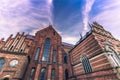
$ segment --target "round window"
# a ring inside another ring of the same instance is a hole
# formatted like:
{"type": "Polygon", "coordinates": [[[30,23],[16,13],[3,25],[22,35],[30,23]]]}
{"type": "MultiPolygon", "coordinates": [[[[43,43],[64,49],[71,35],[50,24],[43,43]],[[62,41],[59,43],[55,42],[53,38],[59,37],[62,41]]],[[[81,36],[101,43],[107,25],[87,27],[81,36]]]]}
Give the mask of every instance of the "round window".
{"type": "Polygon", "coordinates": [[[10,61],[10,67],[14,67],[18,64],[18,60],[14,60],[10,61]]]}

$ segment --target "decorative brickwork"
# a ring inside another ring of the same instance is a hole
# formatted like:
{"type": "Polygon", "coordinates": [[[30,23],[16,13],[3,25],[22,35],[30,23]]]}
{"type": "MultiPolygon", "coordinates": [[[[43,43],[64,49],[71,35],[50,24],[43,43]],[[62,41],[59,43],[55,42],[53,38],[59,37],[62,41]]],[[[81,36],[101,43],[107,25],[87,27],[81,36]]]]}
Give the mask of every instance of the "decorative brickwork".
{"type": "Polygon", "coordinates": [[[120,78],[120,41],[114,38],[111,33],[105,30],[104,30],[103,26],[99,25],[96,21],[94,23],[90,25],[91,29],[89,32],[78,41],[76,45],[71,45],[67,43],[62,42],[62,39],[60,35],[56,32],[54,28],[50,24],[48,27],[38,31],[37,32],[34,36],[22,33],[22,34],[18,33],[15,37],[10,36],[6,41],[0,40],[0,80],[8,79],[13,80],[119,80],[120,78]]]}

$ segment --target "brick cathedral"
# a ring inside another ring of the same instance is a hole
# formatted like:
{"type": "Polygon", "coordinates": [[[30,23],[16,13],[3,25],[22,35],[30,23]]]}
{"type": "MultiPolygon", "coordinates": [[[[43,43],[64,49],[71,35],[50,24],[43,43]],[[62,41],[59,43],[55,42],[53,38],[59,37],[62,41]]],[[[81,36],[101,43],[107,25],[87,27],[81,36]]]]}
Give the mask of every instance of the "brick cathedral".
{"type": "Polygon", "coordinates": [[[81,36],[81,37],[78,42],[74,45],[62,42],[62,39],[60,35],[56,32],[54,28],[50,25],[46,28],[43,29],[36,32],[35,36],[34,36],[27,34],[21,33],[23,34],[17,33],[15,37],[12,36],[14,35],[10,35],[8,39],[5,41],[1,39],[0,42],[0,80],[119,80],[120,78],[120,41],[114,38],[111,33],[107,31],[100,25],[96,22],[92,22],[94,23],[89,25],[91,29],[90,31],[85,34],[87,35],[81,36]]]}

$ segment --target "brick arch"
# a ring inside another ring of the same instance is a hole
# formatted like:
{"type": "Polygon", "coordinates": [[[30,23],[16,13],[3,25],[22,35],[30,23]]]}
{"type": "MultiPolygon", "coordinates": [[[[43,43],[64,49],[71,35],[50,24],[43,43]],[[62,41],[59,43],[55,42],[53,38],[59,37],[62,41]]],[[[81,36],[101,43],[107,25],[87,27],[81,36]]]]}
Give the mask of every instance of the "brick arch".
{"type": "Polygon", "coordinates": [[[10,79],[6,77],[7,78],[2,79],[5,80],[10,80],[10,79]]]}
{"type": "Polygon", "coordinates": [[[10,80],[12,77],[9,75],[5,75],[2,80],[10,80]]]}

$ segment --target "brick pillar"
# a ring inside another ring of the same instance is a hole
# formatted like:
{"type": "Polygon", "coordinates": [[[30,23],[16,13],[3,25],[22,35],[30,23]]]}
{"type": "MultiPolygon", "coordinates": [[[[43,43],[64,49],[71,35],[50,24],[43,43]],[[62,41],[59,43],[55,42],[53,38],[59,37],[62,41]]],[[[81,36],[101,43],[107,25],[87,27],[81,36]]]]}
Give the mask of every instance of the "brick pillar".
{"type": "Polygon", "coordinates": [[[49,61],[52,62],[53,54],[53,44],[51,47],[49,58],[50,58],[49,61]]]}
{"type": "Polygon", "coordinates": [[[63,80],[63,70],[62,66],[63,65],[59,66],[59,80],[63,80]]]}
{"type": "Polygon", "coordinates": [[[36,70],[34,80],[39,80],[40,73],[41,71],[41,64],[38,64],[36,68],[36,70]]]}
{"type": "Polygon", "coordinates": [[[44,49],[44,44],[41,44],[40,54],[39,57],[39,61],[42,61],[42,57],[44,49]]]}
{"type": "Polygon", "coordinates": [[[47,80],[51,80],[51,75],[52,65],[49,65],[48,68],[47,79],[47,80]]]}
{"type": "Polygon", "coordinates": [[[59,63],[58,61],[59,71],[59,80],[63,80],[63,69],[62,65],[63,67],[62,58],[62,52],[61,47],[59,47],[58,52],[59,56],[58,57],[59,61],[58,59],[59,63]]]}

